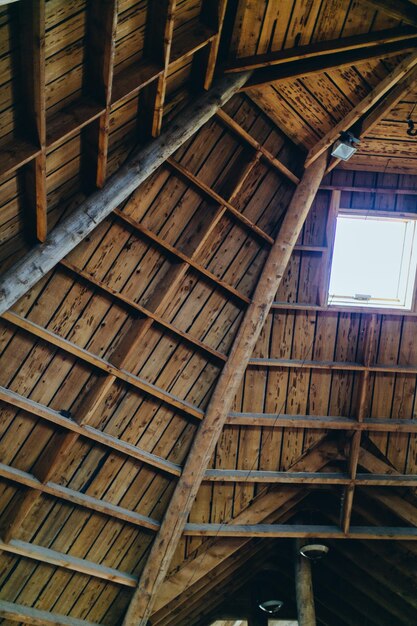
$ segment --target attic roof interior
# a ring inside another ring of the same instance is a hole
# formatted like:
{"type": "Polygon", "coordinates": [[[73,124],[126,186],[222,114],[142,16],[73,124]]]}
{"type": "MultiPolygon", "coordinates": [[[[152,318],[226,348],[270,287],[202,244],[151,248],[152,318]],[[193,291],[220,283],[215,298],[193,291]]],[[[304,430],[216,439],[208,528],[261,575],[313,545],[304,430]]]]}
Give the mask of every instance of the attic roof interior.
{"type": "MultiPolygon", "coordinates": [[[[367,292],[334,298],[329,288],[338,216],[407,223],[414,234],[417,212],[417,0],[13,0],[0,0],[0,622],[5,625],[114,626],[270,626],[281,623],[314,626],[414,626],[417,622],[417,305],[414,264],[401,276],[410,288],[408,299],[389,295],[384,303],[367,292]],[[311,568],[297,555],[300,544],[326,543],[329,554],[311,568]],[[260,594],[271,586],[284,605],[275,617],[258,610],[260,594]],[[347,133],[359,140],[349,161],[331,154],[347,133]],[[312,574],[315,616],[297,606],[312,574]]],[[[374,262],[382,286],[388,285],[390,260],[376,264],[370,241],[357,239],[353,249],[358,274],[374,262]]],[[[415,237],[409,233],[400,264],[416,261],[415,237]]]]}

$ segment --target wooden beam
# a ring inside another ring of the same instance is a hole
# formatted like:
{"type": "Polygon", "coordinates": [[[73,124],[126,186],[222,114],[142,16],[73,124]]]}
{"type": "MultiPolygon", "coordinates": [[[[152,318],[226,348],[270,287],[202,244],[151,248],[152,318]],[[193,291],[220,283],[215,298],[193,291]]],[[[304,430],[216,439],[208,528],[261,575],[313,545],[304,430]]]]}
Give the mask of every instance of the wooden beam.
{"type": "Polygon", "coordinates": [[[172,394],[153,384],[148,382],[144,379],[114,365],[108,361],[69,341],[57,334],[35,323],[30,320],[10,311],[3,314],[3,318],[15,326],[57,347],[65,352],[99,370],[129,384],[176,409],[181,411],[198,419],[203,418],[204,412],[190,403],[172,394]]]}
{"type": "Polygon", "coordinates": [[[316,626],[315,608],[313,587],[311,561],[300,554],[300,549],[304,543],[300,540],[296,540],[294,545],[295,577],[296,599],[298,623],[299,626],[316,626]]]}
{"type": "Polygon", "coordinates": [[[352,526],[347,534],[336,526],[318,525],[272,524],[243,525],[235,524],[196,524],[186,523],[184,529],[184,536],[203,537],[268,538],[302,538],[345,539],[376,540],[417,541],[417,528],[411,527],[358,526],[352,526]]]}
{"type": "Polygon", "coordinates": [[[142,315],[151,319],[165,330],[174,335],[180,340],[205,353],[208,358],[213,358],[217,361],[223,362],[227,360],[227,356],[194,337],[188,333],[181,330],[166,320],[160,315],[138,304],[133,300],[122,293],[115,290],[86,271],[74,265],[66,260],[61,260],[60,265],[74,274],[81,279],[92,285],[108,296],[112,301],[116,301],[119,304],[135,311],[142,315]]]}
{"type": "MultiPolygon", "coordinates": [[[[348,463],[349,474],[352,482],[345,488],[341,514],[341,524],[342,528],[345,533],[349,532],[350,523],[353,506],[353,502],[361,442],[361,431],[355,431],[350,443],[350,449],[348,463]]],[[[368,414],[369,408],[369,390],[370,374],[369,370],[364,370],[361,375],[359,386],[357,413],[357,419],[358,423],[362,423],[368,414]]],[[[375,357],[375,333],[377,321],[376,314],[367,320],[365,331],[364,345],[363,352],[364,364],[368,367],[375,357]]]]}
{"type": "Polygon", "coordinates": [[[400,20],[405,23],[417,26],[417,7],[406,0],[364,0],[365,2],[376,10],[380,11],[393,18],[400,20]]]}
{"type": "Polygon", "coordinates": [[[22,486],[59,499],[75,506],[79,506],[107,516],[127,522],[139,527],[154,531],[158,530],[160,526],[159,522],[151,518],[129,510],[109,502],[88,495],[52,482],[43,483],[32,474],[16,468],[0,463],[0,477],[18,484],[22,486]]]}
{"type": "Polygon", "coordinates": [[[365,50],[359,49],[346,52],[330,54],[317,57],[306,60],[291,61],[287,63],[275,66],[254,70],[252,76],[240,91],[246,92],[251,96],[251,89],[259,91],[259,88],[263,86],[275,85],[278,89],[280,82],[298,78],[302,78],[323,73],[323,72],[335,70],[342,70],[373,59],[377,60],[384,58],[396,57],[400,54],[409,53],[413,52],[416,44],[411,41],[409,42],[396,42],[389,44],[383,44],[365,50]]]}
{"type": "Polygon", "coordinates": [[[103,220],[117,207],[169,157],[215,114],[218,108],[224,105],[247,80],[249,73],[243,73],[233,77],[229,76],[219,79],[211,90],[198,98],[178,116],[175,123],[171,124],[161,136],[136,152],[118,171],[104,187],[91,195],[67,218],[62,221],[50,234],[46,242],[33,248],[27,255],[5,273],[0,280],[0,314],[8,309],[91,232],[103,220]]]}
{"type": "Polygon", "coordinates": [[[387,76],[357,105],[331,130],[311,148],[307,156],[305,165],[307,168],[322,154],[329,148],[340,135],[340,133],[349,129],[372,107],[379,102],[384,95],[393,87],[410,71],[417,65],[417,52],[414,52],[408,56],[387,76]]]}
{"type": "Polygon", "coordinates": [[[83,136],[87,145],[84,147],[86,157],[83,161],[83,168],[87,170],[89,186],[94,189],[103,187],[107,177],[107,167],[110,127],[110,119],[116,38],[117,20],[117,0],[92,0],[88,5],[86,68],[87,77],[86,82],[89,94],[105,108],[98,119],[88,126],[83,136]]]}
{"type": "MultiPolygon", "coordinates": [[[[218,539],[209,544],[205,542],[165,579],[155,601],[155,611],[159,611],[164,607],[170,607],[179,595],[185,603],[193,595],[194,585],[208,576],[223,562],[245,546],[248,540],[242,539],[218,539]],[[193,584],[190,588],[190,580],[193,584]]],[[[234,519],[234,523],[253,524],[264,522],[283,522],[283,516],[290,506],[291,510],[301,502],[307,494],[307,490],[288,486],[279,486],[259,493],[234,519]]],[[[325,439],[304,454],[290,467],[290,471],[320,471],[331,461],[335,460],[339,453],[335,443],[325,439]]]]}
{"type": "Polygon", "coordinates": [[[205,471],[204,481],[209,482],[234,482],[255,483],[276,484],[343,485],[351,486],[355,484],[362,486],[385,486],[408,487],[417,486],[417,474],[400,474],[393,476],[389,474],[356,474],[353,479],[352,473],[334,472],[291,472],[287,471],[245,470],[210,469],[205,471]]]}
{"type": "Polygon", "coordinates": [[[20,76],[22,83],[22,98],[25,108],[22,118],[22,123],[27,137],[40,148],[40,152],[25,168],[25,178],[26,198],[29,205],[30,217],[30,222],[35,224],[35,239],[41,242],[45,241],[47,234],[46,164],[46,155],[45,146],[46,142],[45,71],[45,3],[37,0],[27,0],[19,4],[21,67],[20,76]]]}
{"type": "Polygon", "coordinates": [[[0,541],[0,551],[31,559],[57,567],[80,573],[89,576],[118,584],[122,586],[135,587],[137,583],[137,579],[134,575],[84,559],[43,547],[39,545],[23,541],[13,539],[9,542],[0,541]]]}
{"type": "Polygon", "coordinates": [[[359,422],[354,418],[342,416],[324,416],[252,413],[230,413],[226,420],[226,424],[230,426],[239,426],[279,428],[314,429],[355,431],[392,432],[400,432],[417,434],[417,420],[411,419],[369,418],[359,422]]]}
{"type": "MultiPolygon", "coordinates": [[[[366,365],[362,363],[346,361],[318,361],[312,360],[269,358],[251,358],[248,364],[249,367],[284,368],[313,369],[334,371],[333,370],[365,372],[363,371],[393,374],[404,374],[413,375],[417,374],[417,365],[408,365],[410,366],[376,364],[370,365],[366,365]]],[[[353,314],[357,310],[351,310],[353,314]]]]}
{"type": "Polygon", "coordinates": [[[414,69],[407,73],[378,105],[360,121],[360,130],[359,137],[362,138],[372,135],[372,130],[387,114],[391,109],[397,105],[400,101],[406,97],[409,92],[413,89],[417,81],[417,66],[414,69]]]}
{"type": "Polygon", "coordinates": [[[83,426],[79,424],[74,420],[51,408],[38,403],[11,390],[0,386],[0,400],[9,404],[18,409],[22,410],[38,417],[67,431],[72,432],[92,442],[110,449],[115,452],[144,463],[150,466],[161,470],[170,475],[178,477],[181,473],[181,467],[178,465],[157,455],[146,451],[128,442],[122,440],[88,425],[83,426]]]}
{"type": "MultiPolygon", "coordinates": [[[[372,135],[372,131],[375,127],[389,112],[399,102],[406,97],[408,93],[414,86],[417,81],[417,66],[403,77],[384,99],[377,104],[370,112],[357,122],[358,130],[353,132],[359,140],[372,135]]],[[[341,161],[339,158],[332,158],[331,162],[326,171],[326,174],[333,170],[341,161]]]]}
{"type": "Polygon", "coordinates": [[[162,526],[155,540],[142,574],[139,586],[133,597],[124,621],[125,625],[136,623],[145,625],[150,615],[156,594],[165,577],[182,532],[187,517],[190,511],[217,441],[253,350],[302,228],[322,179],[326,161],[326,154],[321,159],[317,160],[314,167],[307,170],[294,194],[278,234],[261,274],[250,305],[247,309],[226,363],[219,378],[202,422],[195,437],[180,479],[168,506],[162,526]]]}
{"type": "Polygon", "coordinates": [[[4,619],[15,622],[19,622],[33,626],[100,626],[99,624],[69,616],[59,614],[52,612],[41,610],[36,608],[10,602],[4,600],[0,600],[0,616],[4,619]]]}
{"type": "Polygon", "coordinates": [[[219,109],[216,115],[226,126],[246,143],[251,146],[254,150],[259,151],[268,164],[295,184],[298,184],[300,181],[299,177],[292,172],[261,144],[256,140],[242,127],[223,111],[219,109]]]}
{"type": "Polygon", "coordinates": [[[169,255],[183,262],[197,272],[203,279],[207,280],[214,285],[224,291],[242,304],[249,304],[250,298],[240,292],[231,285],[218,277],[199,263],[192,257],[187,255],[183,252],[172,245],[164,239],[160,237],[119,209],[115,209],[114,214],[135,231],[146,237],[150,241],[169,255]]]}
{"type": "MultiPolygon", "coordinates": [[[[317,42],[288,49],[272,51],[267,53],[234,59],[232,63],[225,67],[224,72],[238,72],[246,70],[256,70],[262,68],[283,65],[296,61],[304,62],[310,59],[333,57],[333,55],[358,50],[364,54],[364,59],[377,46],[401,42],[412,46],[416,44],[417,31],[410,27],[398,27],[390,29],[330,40],[317,42]]],[[[251,82],[256,79],[256,72],[251,78],[251,82]]]]}

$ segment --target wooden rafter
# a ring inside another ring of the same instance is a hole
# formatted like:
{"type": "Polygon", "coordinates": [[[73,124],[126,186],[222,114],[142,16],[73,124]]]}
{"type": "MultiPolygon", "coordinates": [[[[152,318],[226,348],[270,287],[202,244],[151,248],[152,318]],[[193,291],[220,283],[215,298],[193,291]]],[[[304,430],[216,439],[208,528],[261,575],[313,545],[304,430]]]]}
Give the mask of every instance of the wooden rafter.
{"type": "Polygon", "coordinates": [[[227,362],[220,376],[206,412],[205,417],[196,435],[182,474],[165,515],[164,521],[154,543],[141,577],[140,584],[134,595],[125,618],[124,624],[145,624],[151,612],[156,593],[165,577],[186,521],[204,474],[250,357],[291,255],[322,179],[326,161],[325,156],[316,162],[315,166],[307,170],[296,190],[258,282],[252,301],[246,312],[227,362]]]}
{"type": "Polygon", "coordinates": [[[249,74],[243,73],[234,77],[221,78],[211,91],[197,99],[178,118],[175,125],[171,125],[161,136],[144,148],[138,150],[135,154],[112,178],[111,182],[84,201],[74,213],[53,230],[44,245],[33,248],[19,263],[2,276],[0,283],[0,293],[1,299],[0,314],[8,309],[93,230],[108,215],[133,193],[141,183],[152,173],[207,121],[213,116],[217,109],[224,105],[248,78],[249,74]]]}
{"type": "Polygon", "coordinates": [[[100,626],[97,624],[89,621],[38,609],[15,603],[0,600],[0,616],[5,619],[15,622],[21,622],[35,626],[100,626]]]}
{"type": "Polygon", "coordinates": [[[324,152],[329,148],[340,135],[340,133],[349,129],[366,113],[384,97],[387,92],[391,89],[409,72],[417,65],[417,53],[414,52],[408,56],[387,76],[357,105],[337,124],[327,133],[312,147],[307,156],[305,165],[308,167],[324,152]]]}
{"type": "MultiPolygon", "coordinates": [[[[384,98],[366,115],[355,124],[354,134],[360,140],[372,135],[372,131],[389,113],[401,100],[405,98],[415,85],[417,81],[417,68],[414,68],[403,77],[388,94],[385,98],[384,98]]],[[[327,170],[329,172],[340,163],[340,159],[336,158],[332,158],[331,162],[327,170]]]]}
{"type": "Polygon", "coordinates": [[[365,2],[376,10],[382,11],[384,13],[389,16],[402,21],[407,24],[417,26],[417,6],[408,0],[363,0],[365,2]]]}
{"type": "MultiPolygon", "coordinates": [[[[195,585],[222,563],[245,546],[247,540],[243,539],[229,541],[225,539],[218,539],[207,545],[203,543],[201,547],[168,576],[164,581],[156,598],[154,609],[158,611],[167,606],[179,595],[186,601],[193,592],[193,586],[189,590],[191,580],[195,585]]],[[[234,519],[234,523],[255,524],[269,521],[280,522],[288,507],[294,500],[298,504],[306,495],[307,491],[287,486],[278,488],[274,487],[260,494],[245,507],[234,519]]],[[[338,452],[334,442],[323,440],[304,455],[290,467],[291,471],[318,471],[323,469],[329,462],[337,458],[338,452]]]]}
{"type": "MultiPolygon", "coordinates": [[[[261,68],[278,66],[299,61],[315,60],[324,57],[324,62],[331,56],[356,50],[361,50],[366,61],[366,55],[373,52],[374,47],[402,42],[407,46],[415,46],[417,33],[415,29],[408,27],[400,27],[391,29],[330,40],[317,42],[295,48],[275,51],[248,57],[239,57],[225,68],[225,72],[237,72],[247,70],[257,70],[261,68]]],[[[256,72],[250,79],[250,84],[256,83],[257,76],[256,72]]]]}
{"type": "Polygon", "coordinates": [[[241,525],[235,524],[193,524],[187,523],[184,532],[185,536],[202,537],[217,537],[272,538],[309,538],[342,539],[376,540],[417,541],[417,528],[412,527],[352,526],[349,531],[345,532],[336,526],[331,525],[327,526],[316,525],[276,524],[241,525]]]}

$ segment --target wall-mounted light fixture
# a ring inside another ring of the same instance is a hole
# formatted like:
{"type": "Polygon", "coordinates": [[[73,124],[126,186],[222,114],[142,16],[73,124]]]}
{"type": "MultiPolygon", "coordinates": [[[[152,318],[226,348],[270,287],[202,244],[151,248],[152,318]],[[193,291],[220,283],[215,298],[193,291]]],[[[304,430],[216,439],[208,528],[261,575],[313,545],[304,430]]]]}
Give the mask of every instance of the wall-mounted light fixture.
{"type": "Polygon", "coordinates": [[[361,141],[352,134],[353,133],[346,131],[348,132],[342,132],[339,139],[335,143],[332,150],[331,155],[341,160],[346,161],[352,157],[357,150],[357,145],[361,141]]]}

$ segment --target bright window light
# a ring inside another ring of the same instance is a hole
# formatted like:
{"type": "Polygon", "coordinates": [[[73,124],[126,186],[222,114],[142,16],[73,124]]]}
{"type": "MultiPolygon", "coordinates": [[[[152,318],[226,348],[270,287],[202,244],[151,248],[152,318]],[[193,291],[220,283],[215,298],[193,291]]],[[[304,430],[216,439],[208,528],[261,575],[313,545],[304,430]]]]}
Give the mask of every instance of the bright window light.
{"type": "Polygon", "coordinates": [[[329,291],[328,304],[404,309],[412,308],[417,261],[416,220],[412,219],[344,214],[340,213],[337,218],[329,291]]]}

